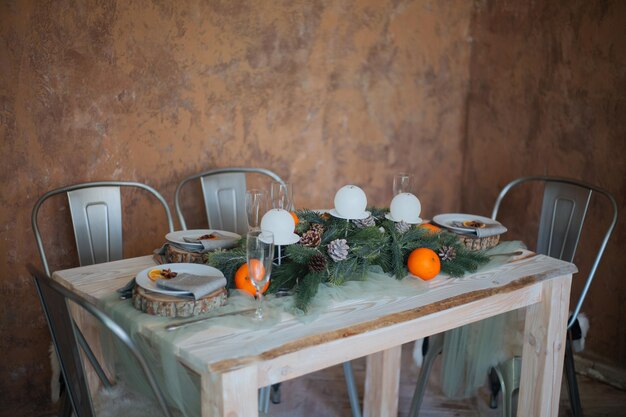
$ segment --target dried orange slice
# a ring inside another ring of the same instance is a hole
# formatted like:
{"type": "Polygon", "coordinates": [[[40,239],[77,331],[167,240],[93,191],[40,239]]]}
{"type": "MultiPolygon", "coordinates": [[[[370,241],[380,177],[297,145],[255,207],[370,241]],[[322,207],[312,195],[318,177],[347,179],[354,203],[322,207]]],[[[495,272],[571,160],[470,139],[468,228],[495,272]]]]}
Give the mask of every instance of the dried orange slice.
{"type": "Polygon", "coordinates": [[[159,269],[153,269],[148,272],[148,274],[149,278],[153,281],[155,281],[160,278],[162,278],[161,270],[159,269]]]}

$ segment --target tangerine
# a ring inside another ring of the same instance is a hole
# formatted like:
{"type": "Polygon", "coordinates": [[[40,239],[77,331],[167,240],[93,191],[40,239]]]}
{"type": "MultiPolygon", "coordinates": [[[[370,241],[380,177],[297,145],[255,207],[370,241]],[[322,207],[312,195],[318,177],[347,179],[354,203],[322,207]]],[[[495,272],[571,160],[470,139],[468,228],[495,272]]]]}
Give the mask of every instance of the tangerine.
{"type": "Polygon", "coordinates": [[[295,226],[297,226],[299,222],[299,219],[295,212],[290,212],[290,213],[293,218],[295,226]]]}
{"type": "Polygon", "coordinates": [[[438,227],[430,223],[424,223],[419,226],[419,227],[427,230],[431,233],[437,233],[442,230],[438,227]]]}
{"type": "Polygon", "coordinates": [[[407,266],[410,273],[424,280],[429,280],[435,277],[440,272],[441,266],[439,257],[434,251],[428,248],[419,248],[412,251],[407,262],[407,266]]]}
{"type": "MultiPolygon", "coordinates": [[[[251,281],[249,275],[249,268],[247,263],[243,263],[238,269],[235,274],[235,285],[237,289],[244,291],[252,295],[256,295],[256,288],[251,281]]],[[[262,277],[265,273],[264,267],[259,260],[254,259],[251,261],[252,265],[253,274],[262,277]]],[[[269,285],[269,280],[260,292],[263,293],[268,289],[269,285]]]]}

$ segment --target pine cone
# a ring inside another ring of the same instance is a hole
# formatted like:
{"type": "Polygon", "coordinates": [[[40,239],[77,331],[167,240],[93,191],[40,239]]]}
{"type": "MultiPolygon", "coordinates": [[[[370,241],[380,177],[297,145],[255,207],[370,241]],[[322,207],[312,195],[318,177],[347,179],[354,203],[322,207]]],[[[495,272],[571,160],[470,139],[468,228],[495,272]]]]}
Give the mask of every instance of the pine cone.
{"type": "Polygon", "coordinates": [[[313,223],[309,230],[304,233],[301,237],[300,244],[307,247],[312,247],[314,248],[319,246],[321,242],[321,239],[324,229],[322,225],[313,223]]]}
{"type": "Polygon", "coordinates": [[[328,252],[329,256],[333,259],[333,261],[337,262],[345,260],[348,256],[349,247],[347,243],[346,239],[338,239],[331,241],[328,245],[328,252]]]}
{"type": "Polygon", "coordinates": [[[455,259],[456,257],[456,250],[454,247],[450,246],[445,246],[445,245],[440,248],[438,252],[438,256],[440,257],[441,261],[451,261],[455,259]]]}
{"type": "Polygon", "coordinates": [[[362,228],[375,226],[375,221],[374,217],[370,215],[367,218],[359,220],[352,220],[353,224],[358,228],[362,228]]]}
{"type": "Polygon", "coordinates": [[[406,233],[411,227],[411,225],[402,220],[400,221],[395,223],[395,225],[396,231],[402,234],[406,233]]]}
{"type": "Polygon", "coordinates": [[[326,257],[322,254],[317,254],[313,255],[309,260],[308,265],[309,269],[313,272],[319,272],[323,271],[326,267],[327,262],[326,257]]]}

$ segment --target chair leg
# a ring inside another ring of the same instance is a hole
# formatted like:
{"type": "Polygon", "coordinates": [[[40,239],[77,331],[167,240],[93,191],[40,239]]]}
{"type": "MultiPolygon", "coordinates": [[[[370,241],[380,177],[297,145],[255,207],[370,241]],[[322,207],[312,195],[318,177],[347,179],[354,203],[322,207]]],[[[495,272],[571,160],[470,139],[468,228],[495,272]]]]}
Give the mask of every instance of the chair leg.
{"type": "Polygon", "coordinates": [[[490,402],[489,406],[492,410],[497,408],[497,397],[501,389],[501,379],[493,366],[490,370],[489,375],[490,391],[491,389],[490,402]]]}
{"type": "Polygon", "coordinates": [[[570,333],[569,332],[566,340],[565,363],[565,370],[568,388],[568,394],[572,411],[573,417],[582,417],[583,415],[576,375],[570,333]]]}
{"type": "Polygon", "coordinates": [[[61,406],[59,410],[59,417],[71,417],[73,412],[73,408],[69,396],[67,389],[65,389],[62,393],[60,398],[61,404],[61,406]]]}
{"type": "Polygon", "coordinates": [[[259,411],[263,412],[264,413],[268,413],[269,409],[270,390],[271,386],[267,386],[265,387],[259,388],[259,411]]]}
{"type": "Polygon", "coordinates": [[[410,410],[408,416],[411,417],[417,417],[422,403],[432,366],[436,357],[443,351],[443,332],[429,337],[428,346],[420,372],[412,400],[410,410]]]}
{"type": "Polygon", "coordinates": [[[273,384],[271,387],[270,398],[272,403],[275,404],[280,404],[281,402],[281,390],[280,392],[281,383],[276,383],[278,384],[273,384]]]}
{"type": "Polygon", "coordinates": [[[81,347],[92,366],[105,388],[109,389],[112,388],[112,384],[109,380],[104,371],[84,337],[78,326],[73,322],[73,326],[76,331],[77,339],[81,347]]]}
{"type": "Polygon", "coordinates": [[[502,391],[503,402],[502,413],[503,417],[514,417],[513,402],[514,393],[519,389],[521,366],[521,357],[515,357],[510,359],[509,359],[493,368],[491,372],[495,372],[500,382],[500,387],[502,391]]]}
{"type": "Polygon", "coordinates": [[[343,367],[348,393],[351,408],[353,417],[361,417],[361,409],[357,390],[354,377],[352,365],[350,361],[343,363],[343,367]]]}

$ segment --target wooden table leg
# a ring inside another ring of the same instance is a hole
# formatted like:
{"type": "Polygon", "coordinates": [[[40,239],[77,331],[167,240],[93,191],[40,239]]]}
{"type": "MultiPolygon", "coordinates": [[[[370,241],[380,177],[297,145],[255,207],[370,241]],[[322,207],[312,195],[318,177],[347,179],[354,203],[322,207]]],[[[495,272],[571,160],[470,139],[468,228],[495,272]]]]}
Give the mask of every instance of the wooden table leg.
{"type": "Polygon", "coordinates": [[[571,281],[571,274],[561,277],[548,280],[543,283],[542,296],[542,301],[527,308],[525,326],[518,410],[518,417],[556,417],[558,413],[563,367],[566,331],[571,281]]]}
{"type": "Polygon", "coordinates": [[[367,356],[366,363],[366,373],[364,407],[364,417],[397,417],[398,409],[399,385],[401,354],[401,346],[397,346],[392,348],[367,356]]]}
{"type": "Polygon", "coordinates": [[[256,367],[248,367],[239,369],[223,374],[206,374],[202,375],[201,400],[201,413],[202,417],[258,417],[258,400],[257,371],[256,367]]]}

